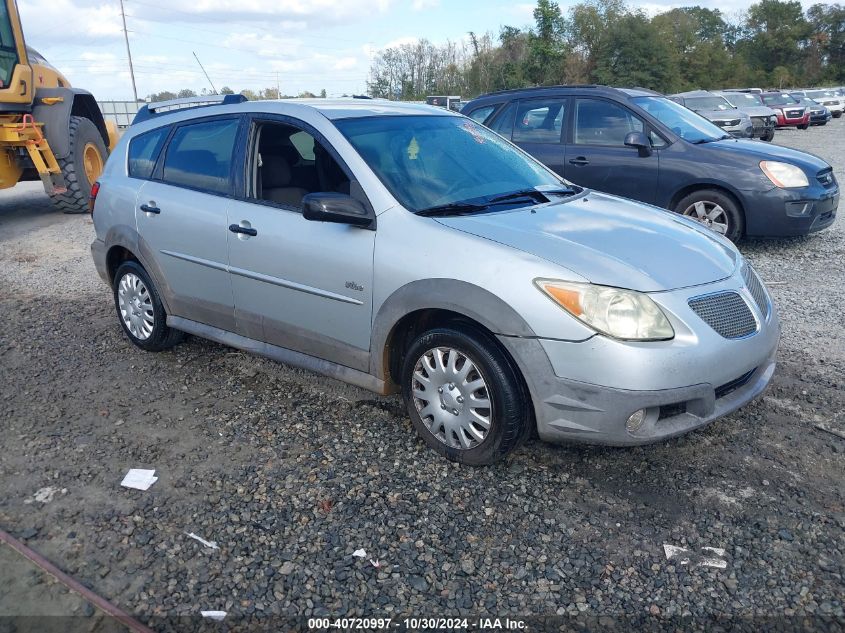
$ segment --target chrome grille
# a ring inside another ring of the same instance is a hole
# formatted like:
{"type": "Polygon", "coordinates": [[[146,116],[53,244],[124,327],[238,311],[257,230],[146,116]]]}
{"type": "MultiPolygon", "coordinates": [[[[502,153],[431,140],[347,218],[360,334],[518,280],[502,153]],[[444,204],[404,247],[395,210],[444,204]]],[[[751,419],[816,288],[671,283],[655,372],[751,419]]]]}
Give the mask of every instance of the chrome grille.
{"type": "Polygon", "coordinates": [[[688,305],[697,315],[720,335],[728,339],[737,339],[752,335],[757,329],[757,323],[751,310],[742,296],[733,291],[725,291],[716,293],[694,297],[688,300],[688,305]]]}
{"type": "Polygon", "coordinates": [[[769,313],[769,303],[765,289],[761,281],[756,273],[748,263],[743,264],[742,273],[745,283],[761,312],[764,319],[768,317],[769,313]]]}
{"type": "Polygon", "coordinates": [[[786,116],[789,118],[793,118],[802,117],[804,113],[804,111],[800,110],[789,110],[791,111],[786,111],[786,116]]]}

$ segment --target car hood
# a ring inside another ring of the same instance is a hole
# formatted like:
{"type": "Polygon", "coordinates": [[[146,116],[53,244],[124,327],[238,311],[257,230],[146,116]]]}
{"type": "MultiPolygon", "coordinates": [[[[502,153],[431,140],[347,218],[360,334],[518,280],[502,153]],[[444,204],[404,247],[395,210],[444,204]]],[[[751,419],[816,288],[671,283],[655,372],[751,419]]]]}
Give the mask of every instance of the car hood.
{"type": "Polygon", "coordinates": [[[768,143],[760,143],[755,141],[742,139],[724,139],[700,146],[706,147],[711,151],[719,151],[730,152],[734,158],[738,155],[746,157],[750,162],[757,163],[762,160],[771,160],[787,162],[803,168],[809,175],[814,176],[820,171],[831,167],[826,161],[810,153],[768,143]]]}
{"type": "Polygon", "coordinates": [[[744,107],[738,108],[740,111],[744,112],[750,116],[760,117],[761,116],[775,116],[776,112],[767,106],[752,106],[748,107],[742,106],[744,107]]]}
{"type": "Polygon", "coordinates": [[[557,203],[487,214],[436,218],[443,225],[529,253],[563,267],[596,284],[626,288],[644,292],[662,291],[710,283],[731,276],[737,265],[738,253],[729,243],[681,216],[647,205],[591,191],[577,198],[557,203]]]}
{"type": "Polygon", "coordinates": [[[710,120],[728,120],[745,118],[749,116],[738,109],[734,108],[729,110],[696,110],[697,113],[710,120]]]}

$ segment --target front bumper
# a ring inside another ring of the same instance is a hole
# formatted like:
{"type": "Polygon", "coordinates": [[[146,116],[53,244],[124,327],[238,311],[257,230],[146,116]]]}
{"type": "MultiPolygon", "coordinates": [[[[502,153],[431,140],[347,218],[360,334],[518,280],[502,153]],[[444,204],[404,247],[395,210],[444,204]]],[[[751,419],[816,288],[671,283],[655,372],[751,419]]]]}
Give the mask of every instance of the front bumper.
{"type": "Polygon", "coordinates": [[[840,197],[839,185],[826,188],[814,182],[810,187],[795,190],[775,189],[763,192],[743,192],[743,205],[745,209],[746,225],[746,235],[750,237],[780,237],[801,236],[828,228],[835,220],[840,197]]]}
{"type": "Polygon", "coordinates": [[[762,138],[770,134],[776,128],[776,117],[773,116],[769,117],[764,117],[761,116],[757,117],[752,117],[752,138],[762,138]]]}
{"type": "Polygon", "coordinates": [[[651,295],[663,308],[675,328],[676,336],[672,341],[637,343],[617,341],[598,335],[580,343],[540,339],[499,337],[521,369],[532,397],[539,436],[544,440],[626,446],[652,443],[689,432],[732,412],[754,399],[766,388],[774,373],[780,326],[776,312],[770,303],[768,318],[764,318],[747,292],[740,276],[736,275],[728,280],[707,286],[651,295]],[[697,316],[686,303],[691,296],[732,288],[742,293],[758,320],[759,329],[753,336],[736,340],[722,338],[697,316]],[[646,409],[645,421],[635,433],[628,432],[625,425],[629,415],[640,409],[646,409]]]}

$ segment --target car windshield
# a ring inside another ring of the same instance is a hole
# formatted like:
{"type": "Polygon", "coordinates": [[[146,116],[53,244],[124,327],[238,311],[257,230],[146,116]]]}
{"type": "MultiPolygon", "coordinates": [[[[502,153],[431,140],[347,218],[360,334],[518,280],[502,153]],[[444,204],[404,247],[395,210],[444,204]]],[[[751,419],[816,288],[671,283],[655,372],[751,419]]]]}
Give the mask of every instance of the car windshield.
{"type": "Polygon", "coordinates": [[[334,120],[335,125],[399,202],[410,211],[429,211],[435,208],[463,203],[465,207],[480,210],[494,198],[517,192],[528,192],[520,197],[527,200],[537,188],[564,189],[570,185],[486,127],[466,118],[457,116],[412,115],[408,116],[377,116],[334,120]]]}
{"type": "Polygon", "coordinates": [[[761,106],[762,104],[758,96],[750,93],[731,93],[725,95],[726,100],[736,107],[754,107],[761,106]]]}
{"type": "Polygon", "coordinates": [[[816,99],[822,97],[833,97],[835,96],[832,91],[822,90],[817,90],[813,91],[809,91],[806,93],[809,98],[816,99]]]}
{"type": "Polygon", "coordinates": [[[722,129],[689,109],[667,98],[650,96],[646,97],[635,97],[632,101],[672,130],[683,139],[693,143],[702,143],[715,141],[728,137],[722,129]]]}
{"type": "Polygon", "coordinates": [[[794,105],[798,103],[794,98],[788,95],[782,93],[780,94],[771,94],[762,96],[763,100],[766,105],[773,105],[777,106],[788,105],[794,105]]]}
{"type": "Polygon", "coordinates": [[[695,110],[703,110],[720,111],[732,109],[734,108],[725,98],[714,96],[712,97],[693,97],[685,98],[685,105],[689,108],[695,110]]]}

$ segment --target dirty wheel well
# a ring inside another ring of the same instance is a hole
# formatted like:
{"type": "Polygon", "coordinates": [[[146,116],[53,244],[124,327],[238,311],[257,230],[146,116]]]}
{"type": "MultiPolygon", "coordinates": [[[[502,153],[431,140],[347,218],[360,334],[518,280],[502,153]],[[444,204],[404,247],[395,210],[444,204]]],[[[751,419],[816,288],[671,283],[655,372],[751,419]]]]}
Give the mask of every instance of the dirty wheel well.
{"type": "Polygon", "coordinates": [[[705,189],[716,190],[732,199],[736,204],[740,212],[744,215],[744,208],[742,204],[735,194],[728,189],[716,184],[702,183],[690,185],[685,187],[674,194],[669,205],[670,210],[675,211],[678,204],[683,198],[692,193],[705,189]]]}
{"type": "Polygon", "coordinates": [[[116,271],[123,262],[128,261],[138,261],[132,252],[121,246],[114,246],[108,251],[106,260],[109,279],[113,282],[116,271]]]}

